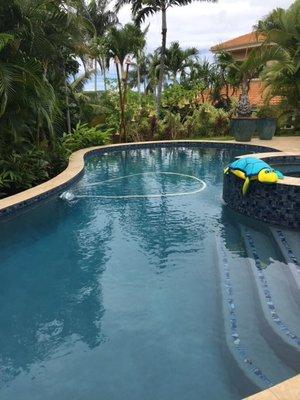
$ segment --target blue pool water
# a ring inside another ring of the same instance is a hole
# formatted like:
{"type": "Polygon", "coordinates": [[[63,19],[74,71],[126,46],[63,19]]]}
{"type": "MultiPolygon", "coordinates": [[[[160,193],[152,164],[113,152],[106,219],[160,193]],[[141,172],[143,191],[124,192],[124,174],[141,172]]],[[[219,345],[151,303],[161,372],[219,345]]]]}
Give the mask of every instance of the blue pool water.
{"type": "Polygon", "coordinates": [[[62,197],[56,196],[18,215],[0,221],[0,400],[7,400],[142,400],[236,400],[290,377],[300,371],[299,273],[297,263],[298,233],[272,230],[255,222],[244,220],[228,211],[221,201],[223,167],[241,151],[210,148],[173,147],[119,151],[88,158],[84,177],[71,186],[62,197]]]}

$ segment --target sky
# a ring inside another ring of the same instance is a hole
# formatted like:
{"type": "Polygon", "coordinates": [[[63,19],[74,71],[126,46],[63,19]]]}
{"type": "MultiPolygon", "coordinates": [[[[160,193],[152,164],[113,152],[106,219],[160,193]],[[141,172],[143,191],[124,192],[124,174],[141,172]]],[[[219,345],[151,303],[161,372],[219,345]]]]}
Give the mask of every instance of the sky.
{"type": "MultiPolygon", "coordinates": [[[[188,6],[169,8],[167,19],[168,26],[167,43],[174,41],[179,41],[183,47],[197,47],[200,51],[203,57],[210,57],[209,52],[210,47],[223,41],[251,32],[254,24],[260,19],[265,16],[273,9],[277,7],[287,8],[294,1],[290,0],[218,0],[218,3],[194,2],[188,6]]],[[[161,41],[160,28],[161,22],[159,14],[148,19],[147,22],[150,26],[147,38],[148,51],[152,51],[159,46],[161,41]]],[[[120,22],[123,24],[130,21],[131,17],[130,8],[127,6],[120,10],[119,16],[120,22]]]]}
{"type": "MultiPolygon", "coordinates": [[[[179,41],[182,47],[196,47],[200,52],[200,57],[208,59],[212,61],[213,56],[209,48],[219,43],[247,33],[251,32],[257,21],[265,16],[276,7],[288,8],[293,2],[293,0],[219,0],[215,3],[196,1],[189,5],[182,7],[175,7],[168,10],[167,21],[168,26],[167,39],[167,45],[174,41],[179,41]]],[[[145,28],[150,22],[149,30],[147,36],[147,50],[149,53],[161,45],[161,15],[157,14],[147,19],[144,25],[145,28]]],[[[121,23],[124,24],[131,21],[131,14],[129,6],[125,6],[120,11],[118,16],[121,23]]],[[[86,90],[94,90],[93,78],[86,84],[86,90]]],[[[103,89],[103,77],[99,74],[97,79],[99,88],[103,89]]],[[[108,75],[111,78],[115,78],[115,73],[114,68],[110,68],[108,75]]]]}

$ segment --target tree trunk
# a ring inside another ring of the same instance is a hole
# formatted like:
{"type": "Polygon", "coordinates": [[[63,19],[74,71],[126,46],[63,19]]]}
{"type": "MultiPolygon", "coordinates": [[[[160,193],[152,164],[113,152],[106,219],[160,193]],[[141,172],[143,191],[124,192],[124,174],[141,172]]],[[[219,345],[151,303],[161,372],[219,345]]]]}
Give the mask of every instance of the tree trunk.
{"type": "Polygon", "coordinates": [[[104,91],[108,90],[107,89],[106,80],[106,68],[105,59],[102,59],[104,58],[100,56],[98,60],[98,62],[100,66],[101,71],[102,71],[104,87],[104,91]]]}
{"type": "Polygon", "coordinates": [[[167,28],[166,13],[166,7],[162,8],[162,38],[161,55],[160,64],[159,77],[157,91],[157,111],[158,115],[160,114],[161,102],[161,98],[164,80],[165,59],[166,47],[167,28]]]}
{"type": "Polygon", "coordinates": [[[248,83],[246,78],[243,78],[242,83],[242,95],[244,96],[248,96],[249,86],[248,88],[248,83]]]}
{"type": "Polygon", "coordinates": [[[127,96],[127,85],[128,81],[129,67],[129,63],[126,64],[126,69],[125,73],[124,82],[123,99],[123,100],[124,110],[126,106],[127,96]]]}
{"type": "Polygon", "coordinates": [[[141,91],[141,85],[140,68],[140,61],[139,54],[137,54],[137,87],[139,95],[141,91]]]}
{"type": "Polygon", "coordinates": [[[107,91],[106,78],[106,69],[104,64],[103,69],[103,73],[104,87],[104,91],[107,91]]]}
{"type": "Polygon", "coordinates": [[[69,95],[67,81],[65,68],[64,71],[64,82],[65,86],[66,104],[66,113],[67,131],[69,135],[71,132],[71,120],[69,104],[69,95]]]}
{"type": "Polygon", "coordinates": [[[125,122],[124,105],[123,100],[122,85],[121,78],[120,74],[119,67],[118,63],[116,61],[116,67],[118,83],[119,93],[120,113],[120,140],[122,140],[126,141],[126,131],[125,122]]]}
{"type": "Polygon", "coordinates": [[[94,85],[94,89],[96,93],[97,91],[97,61],[95,58],[95,72],[94,85]]]}
{"type": "Polygon", "coordinates": [[[140,67],[138,63],[137,68],[137,86],[138,92],[140,95],[141,91],[141,84],[140,71],[140,67]]]}

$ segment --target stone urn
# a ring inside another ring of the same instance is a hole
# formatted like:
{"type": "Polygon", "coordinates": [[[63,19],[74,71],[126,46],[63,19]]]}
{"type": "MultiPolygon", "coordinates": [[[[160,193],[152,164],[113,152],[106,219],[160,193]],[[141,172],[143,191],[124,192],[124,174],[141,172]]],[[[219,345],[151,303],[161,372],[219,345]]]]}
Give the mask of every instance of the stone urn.
{"type": "Polygon", "coordinates": [[[273,137],[276,131],[277,123],[277,119],[275,118],[263,117],[265,118],[258,118],[257,121],[257,131],[260,139],[263,140],[271,140],[273,137]]]}
{"type": "Polygon", "coordinates": [[[252,108],[249,101],[248,95],[244,93],[238,103],[237,110],[237,117],[231,118],[230,129],[231,133],[234,137],[236,141],[245,142],[249,142],[254,134],[256,129],[256,125],[257,119],[252,117],[252,108]]]}

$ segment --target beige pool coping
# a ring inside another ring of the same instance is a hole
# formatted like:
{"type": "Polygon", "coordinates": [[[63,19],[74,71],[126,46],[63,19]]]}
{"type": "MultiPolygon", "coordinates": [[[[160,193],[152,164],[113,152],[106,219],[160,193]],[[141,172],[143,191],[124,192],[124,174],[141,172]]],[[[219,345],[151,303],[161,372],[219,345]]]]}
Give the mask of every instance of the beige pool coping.
{"type": "MultiPolygon", "coordinates": [[[[39,185],[9,197],[0,200],[0,211],[36,197],[48,192],[68,182],[80,174],[84,168],[84,156],[90,152],[95,150],[116,147],[134,145],[160,143],[162,144],[171,142],[176,143],[186,142],[195,143],[199,142],[212,143],[225,143],[242,144],[271,147],[281,151],[280,155],[288,154],[289,155],[300,155],[300,137],[276,137],[269,141],[265,141],[257,139],[252,139],[252,141],[247,143],[234,141],[200,140],[183,140],[161,141],[117,144],[102,146],[91,147],[74,152],[70,157],[68,166],[65,170],[55,177],[39,185]]],[[[271,388],[254,395],[247,398],[247,400],[300,400],[300,373],[298,375],[271,388]]],[[[286,177],[282,182],[288,184],[299,184],[300,180],[299,178],[286,177]]],[[[251,156],[261,157],[268,156],[279,156],[278,152],[264,153],[251,154],[251,156]]]]}
{"type": "MultiPolygon", "coordinates": [[[[69,159],[69,163],[66,169],[58,175],[51,179],[37,186],[0,200],[0,212],[9,207],[12,207],[48,192],[66,183],[81,173],[84,168],[84,156],[88,153],[94,150],[115,147],[125,147],[129,145],[134,145],[160,143],[162,144],[171,142],[176,143],[186,142],[195,143],[199,142],[212,143],[225,143],[242,144],[271,147],[282,152],[289,152],[300,156],[300,137],[277,137],[270,140],[264,140],[254,139],[250,142],[239,142],[232,140],[228,141],[208,140],[183,140],[161,141],[142,142],[118,144],[114,144],[103,146],[99,146],[87,148],[72,153],[69,159]]],[[[300,178],[287,177],[279,183],[300,185],[300,178]]],[[[259,157],[259,152],[255,156],[259,157]]],[[[272,154],[275,156],[276,152],[272,154]]]]}
{"type": "Polygon", "coordinates": [[[266,390],[260,392],[243,400],[300,400],[300,373],[294,377],[284,381],[266,390]]]}

